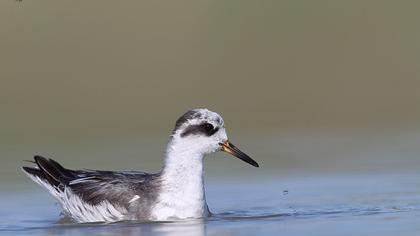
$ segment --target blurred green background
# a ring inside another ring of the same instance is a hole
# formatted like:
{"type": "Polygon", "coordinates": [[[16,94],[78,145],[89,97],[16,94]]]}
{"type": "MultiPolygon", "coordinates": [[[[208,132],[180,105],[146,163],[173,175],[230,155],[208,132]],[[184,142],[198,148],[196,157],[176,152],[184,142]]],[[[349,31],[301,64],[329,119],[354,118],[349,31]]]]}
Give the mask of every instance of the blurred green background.
{"type": "Polygon", "coordinates": [[[206,107],[219,113],[224,117],[231,141],[260,162],[262,169],[252,169],[239,161],[217,153],[207,160],[207,171],[210,176],[250,173],[254,176],[265,174],[291,174],[402,170],[420,170],[420,26],[420,1],[255,1],[251,0],[221,1],[28,1],[2,0],[0,4],[0,160],[0,178],[4,182],[25,180],[18,168],[35,154],[53,157],[69,168],[132,169],[155,171],[161,166],[165,145],[176,119],[187,110],[196,107],[206,107]]]}

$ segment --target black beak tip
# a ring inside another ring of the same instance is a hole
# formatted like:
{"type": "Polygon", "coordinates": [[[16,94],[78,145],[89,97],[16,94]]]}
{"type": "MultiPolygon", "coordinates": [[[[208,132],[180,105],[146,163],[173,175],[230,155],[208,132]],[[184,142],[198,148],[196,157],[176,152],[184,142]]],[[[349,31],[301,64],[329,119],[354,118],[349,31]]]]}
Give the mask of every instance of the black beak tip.
{"type": "Polygon", "coordinates": [[[241,159],[247,163],[255,167],[259,167],[259,164],[254,160],[245,154],[243,155],[245,156],[236,156],[240,159],[241,159]]]}
{"type": "Polygon", "coordinates": [[[248,162],[249,164],[255,167],[259,168],[260,167],[258,163],[254,161],[252,162],[248,162]]]}

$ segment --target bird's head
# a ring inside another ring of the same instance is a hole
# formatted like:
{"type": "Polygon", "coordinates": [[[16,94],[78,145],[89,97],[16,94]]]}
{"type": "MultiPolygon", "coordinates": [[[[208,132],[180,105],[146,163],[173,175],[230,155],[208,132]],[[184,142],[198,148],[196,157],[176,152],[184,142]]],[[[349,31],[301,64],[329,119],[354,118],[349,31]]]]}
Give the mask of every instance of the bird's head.
{"type": "Polygon", "coordinates": [[[194,109],[189,111],[188,111],[177,120],[172,135],[172,141],[177,147],[181,146],[187,150],[205,155],[218,151],[224,151],[258,168],[258,164],[251,158],[229,142],[222,117],[218,114],[207,109],[194,109]]]}

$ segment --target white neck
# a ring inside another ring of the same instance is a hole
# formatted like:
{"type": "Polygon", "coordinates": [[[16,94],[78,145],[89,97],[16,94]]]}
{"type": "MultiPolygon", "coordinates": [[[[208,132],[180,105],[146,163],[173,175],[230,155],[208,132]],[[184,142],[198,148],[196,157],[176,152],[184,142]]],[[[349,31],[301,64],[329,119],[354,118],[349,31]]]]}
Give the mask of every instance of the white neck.
{"type": "Polygon", "coordinates": [[[185,147],[182,145],[178,145],[171,143],[168,145],[165,162],[165,165],[162,171],[162,176],[164,183],[170,185],[175,184],[178,188],[182,187],[182,190],[187,190],[193,185],[197,187],[200,187],[200,191],[194,193],[201,193],[203,189],[203,175],[204,171],[203,166],[203,159],[204,155],[196,150],[185,147]]]}
{"type": "Polygon", "coordinates": [[[204,154],[194,148],[183,141],[172,139],[167,146],[165,165],[161,174],[162,185],[157,206],[155,207],[154,214],[158,219],[165,220],[175,218],[200,218],[205,216],[208,214],[204,191],[203,176],[204,171],[203,166],[203,160],[204,154]]]}

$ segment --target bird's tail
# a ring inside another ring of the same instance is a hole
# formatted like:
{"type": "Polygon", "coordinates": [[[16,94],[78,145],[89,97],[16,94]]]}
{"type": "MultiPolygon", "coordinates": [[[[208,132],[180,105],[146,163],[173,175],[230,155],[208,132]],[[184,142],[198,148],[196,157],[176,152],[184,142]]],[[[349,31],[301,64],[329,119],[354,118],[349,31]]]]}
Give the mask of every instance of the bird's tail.
{"type": "Polygon", "coordinates": [[[37,165],[33,167],[23,166],[22,169],[32,180],[48,190],[51,194],[57,198],[59,198],[62,193],[63,189],[69,182],[75,178],[75,176],[72,171],[65,168],[55,161],[54,160],[45,158],[41,156],[34,156],[34,161],[30,161],[37,165]]]}

